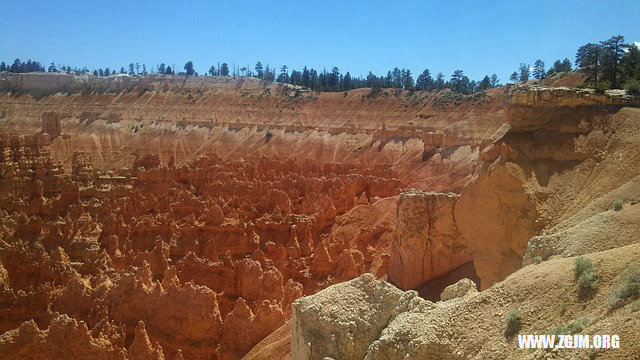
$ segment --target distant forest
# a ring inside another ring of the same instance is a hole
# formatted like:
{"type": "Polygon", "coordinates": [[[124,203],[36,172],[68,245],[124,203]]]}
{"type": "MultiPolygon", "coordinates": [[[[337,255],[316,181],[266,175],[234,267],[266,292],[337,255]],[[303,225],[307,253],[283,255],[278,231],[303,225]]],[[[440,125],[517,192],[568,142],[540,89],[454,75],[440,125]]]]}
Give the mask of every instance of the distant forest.
{"type": "MultiPolygon", "coordinates": [[[[415,80],[410,70],[397,67],[378,77],[370,71],[366,77],[353,77],[348,71],[344,74],[335,66],[328,72],[325,68],[321,71],[305,66],[300,70],[290,69],[286,64],[277,69],[257,62],[254,67],[233,65],[230,70],[228,63],[218,63],[209,67],[208,76],[246,76],[306,87],[314,91],[337,92],[360,88],[395,88],[413,91],[441,89],[449,89],[460,94],[470,94],[502,85],[496,74],[488,75],[477,81],[469,79],[462,70],[455,70],[449,79],[440,71],[434,77],[429,69],[425,69],[415,80]]],[[[588,77],[582,87],[591,86],[601,93],[608,89],[626,87],[629,92],[636,93],[640,92],[640,52],[636,44],[626,44],[623,36],[617,35],[607,40],[583,45],[577,50],[574,64],[577,69],[583,69],[588,77]]],[[[163,63],[151,68],[136,62],[118,70],[109,68],[90,70],[86,67],[80,68],[65,65],[59,68],[52,62],[46,70],[38,61],[15,59],[11,65],[1,62],[0,70],[18,73],[35,72],[62,72],[70,74],[92,74],[96,76],[107,76],[119,74],[139,75],[154,74],[176,74],[176,69],[163,63]]],[[[567,57],[563,60],[556,60],[547,71],[543,60],[536,60],[532,66],[527,62],[520,63],[516,71],[512,73],[509,80],[513,82],[523,82],[533,79],[542,79],[556,74],[565,73],[573,70],[571,61],[567,57]]],[[[192,61],[188,61],[176,75],[199,76],[192,61]]]]}

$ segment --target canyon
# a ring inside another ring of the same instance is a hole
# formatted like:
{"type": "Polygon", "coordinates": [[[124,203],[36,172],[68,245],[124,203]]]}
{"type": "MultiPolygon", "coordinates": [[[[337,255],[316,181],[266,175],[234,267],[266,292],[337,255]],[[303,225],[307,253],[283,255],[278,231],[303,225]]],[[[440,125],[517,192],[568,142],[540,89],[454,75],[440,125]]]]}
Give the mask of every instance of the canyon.
{"type": "MultiPolygon", "coordinates": [[[[537,334],[581,317],[590,317],[590,333],[620,333],[622,349],[599,352],[598,358],[631,358],[638,350],[640,323],[630,304],[612,310],[606,305],[628,269],[639,263],[640,185],[640,99],[615,90],[604,94],[568,87],[567,79],[547,79],[542,84],[508,85],[468,96],[447,90],[411,92],[398,89],[359,89],[336,93],[322,93],[248,77],[191,77],[166,75],[97,77],[44,73],[15,74],[2,72],[0,84],[0,357],[8,359],[34,358],[157,359],[392,359],[545,358],[545,352],[526,353],[502,334],[506,314],[515,307],[523,309],[524,330],[537,334]],[[602,274],[600,291],[588,302],[577,300],[572,267],[575,256],[589,256],[602,274]],[[618,200],[623,205],[619,212],[611,207],[618,200]]],[[[577,349],[553,355],[561,359],[587,355],[577,349]]]]}

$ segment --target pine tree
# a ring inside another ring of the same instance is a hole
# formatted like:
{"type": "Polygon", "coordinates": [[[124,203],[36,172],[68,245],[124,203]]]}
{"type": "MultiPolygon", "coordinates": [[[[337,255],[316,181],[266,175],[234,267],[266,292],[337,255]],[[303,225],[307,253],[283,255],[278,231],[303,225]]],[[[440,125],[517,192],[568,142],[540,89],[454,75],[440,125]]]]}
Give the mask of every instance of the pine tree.
{"type": "Polygon", "coordinates": [[[435,88],[438,89],[442,89],[445,87],[444,74],[440,72],[439,72],[436,77],[436,79],[434,83],[435,88]]]}
{"type": "Polygon", "coordinates": [[[618,81],[620,73],[620,67],[619,65],[625,53],[625,50],[629,45],[624,43],[624,37],[620,35],[617,36],[613,36],[607,40],[600,43],[604,52],[603,65],[602,69],[605,77],[610,81],[613,88],[618,88],[619,83],[618,81]]]}
{"type": "Polygon", "coordinates": [[[495,87],[499,86],[499,80],[496,74],[492,74],[492,76],[490,78],[490,87],[494,88],[495,87]]]}
{"type": "Polygon", "coordinates": [[[257,62],[255,66],[256,76],[259,78],[264,78],[263,65],[262,66],[261,62],[257,62]]]}
{"type": "Polygon", "coordinates": [[[525,82],[529,80],[530,69],[530,65],[525,63],[520,63],[519,66],[519,81],[521,82],[525,82]]]}
{"type": "Polygon", "coordinates": [[[533,68],[533,74],[534,78],[539,79],[544,79],[546,75],[545,69],[545,65],[544,61],[538,59],[538,60],[535,61],[533,68]]]}
{"type": "Polygon", "coordinates": [[[216,71],[215,66],[212,65],[208,71],[208,72],[210,76],[214,76],[216,73],[216,71]]]}
{"type": "Polygon", "coordinates": [[[458,69],[451,75],[450,84],[451,87],[453,91],[461,93],[464,92],[464,88],[465,84],[464,85],[463,78],[465,77],[462,70],[458,69]]]}
{"type": "Polygon", "coordinates": [[[510,80],[514,83],[518,82],[519,77],[517,72],[514,71],[510,76],[510,80]]]}
{"type": "Polygon", "coordinates": [[[488,75],[484,77],[482,81],[477,85],[479,90],[485,90],[491,87],[491,80],[488,75]]]}
{"type": "Polygon", "coordinates": [[[344,90],[350,90],[352,87],[352,80],[351,76],[349,72],[347,72],[344,76],[342,80],[341,89],[344,90]]]}
{"type": "Polygon", "coordinates": [[[187,61],[189,62],[185,63],[184,68],[185,71],[187,76],[190,76],[194,74],[194,70],[193,63],[192,61],[187,61]]]}
{"type": "Polygon", "coordinates": [[[227,63],[222,63],[221,67],[220,68],[220,75],[223,76],[229,76],[229,68],[227,63]]]}
{"type": "Polygon", "coordinates": [[[582,46],[577,50],[575,63],[577,67],[587,70],[588,80],[592,81],[597,84],[598,78],[602,61],[602,53],[603,51],[601,46],[593,43],[589,43],[582,46]]]}
{"type": "Polygon", "coordinates": [[[635,44],[628,46],[628,50],[621,62],[622,74],[624,81],[634,80],[632,79],[640,80],[640,50],[635,44]]]}
{"type": "Polygon", "coordinates": [[[431,77],[429,69],[425,69],[418,77],[416,83],[416,89],[419,90],[429,90],[433,88],[433,78],[431,77]]]}
{"type": "Polygon", "coordinates": [[[414,81],[411,75],[411,71],[409,69],[405,70],[403,68],[403,88],[406,90],[413,90],[414,88],[414,81]]]}

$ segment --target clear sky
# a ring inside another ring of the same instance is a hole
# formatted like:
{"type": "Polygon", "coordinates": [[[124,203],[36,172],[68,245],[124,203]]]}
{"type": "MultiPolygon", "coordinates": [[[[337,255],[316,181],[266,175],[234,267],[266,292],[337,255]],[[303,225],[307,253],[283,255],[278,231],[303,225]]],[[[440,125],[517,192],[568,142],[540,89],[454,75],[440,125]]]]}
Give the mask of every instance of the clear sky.
{"type": "Polygon", "coordinates": [[[548,67],[557,59],[569,58],[573,62],[576,49],[587,42],[596,42],[618,34],[625,36],[628,42],[640,41],[640,0],[574,1],[559,0],[517,1],[379,1],[375,0],[297,1],[242,0],[202,1],[129,0],[125,1],[66,1],[0,0],[0,59],[8,63],[16,58],[38,60],[46,66],[51,62],[81,67],[118,69],[132,62],[154,66],[162,62],[182,68],[186,60],[193,60],[196,71],[202,74],[219,61],[253,66],[257,61],[279,67],[284,64],[297,69],[305,65],[319,69],[337,66],[343,73],[348,70],[355,76],[367,74],[369,70],[379,75],[396,66],[409,68],[416,78],[418,73],[428,67],[433,74],[442,71],[448,79],[453,70],[462,69],[473,81],[495,72],[504,83],[520,62],[533,63],[537,58],[545,61],[548,67]]]}

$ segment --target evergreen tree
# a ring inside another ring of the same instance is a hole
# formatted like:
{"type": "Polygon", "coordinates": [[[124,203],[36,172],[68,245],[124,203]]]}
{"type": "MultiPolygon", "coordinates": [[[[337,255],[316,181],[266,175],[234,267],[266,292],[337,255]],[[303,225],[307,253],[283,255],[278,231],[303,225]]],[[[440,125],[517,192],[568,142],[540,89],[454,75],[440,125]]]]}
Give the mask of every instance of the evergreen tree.
{"type": "Polygon", "coordinates": [[[158,66],[157,71],[160,74],[165,74],[166,72],[166,68],[164,63],[162,63],[158,66]]]}
{"type": "Polygon", "coordinates": [[[129,66],[129,75],[134,75],[134,67],[135,67],[134,63],[130,63],[129,66]]]}
{"type": "Polygon", "coordinates": [[[339,90],[338,86],[340,78],[340,73],[338,68],[334,66],[331,73],[326,76],[326,82],[325,89],[329,91],[334,91],[339,90]]]}
{"type": "Polygon", "coordinates": [[[565,58],[562,63],[562,67],[561,68],[562,72],[568,72],[572,70],[572,68],[571,61],[567,58],[565,58]]]}
{"type": "Polygon", "coordinates": [[[189,62],[185,63],[184,68],[185,71],[187,76],[190,76],[194,74],[194,70],[193,63],[192,61],[187,61],[189,62]]]}
{"type": "Polygon", "coordinates": [[[640,50],[634,43],[628,47],[628,50],[621,62],[623,80],[627,81],[635,79],[640,80],[640,50]]]}
{"type": "Polygon", "coordinates": [[[463,71],[458,69],[451,75],[450,84],[451,87],[453,91],[461,93],[464,92],[464,85],[463,80],[464,76],[463,71]]]}
{"type": "Polygon", "coordinates": [[[533,69],[533,74],[534,78],[539,79],[544,79],[546,75],[545,69],[545,65],[544,61],[538,59],[538,60],[535,61],[533,69]]]}
{"type": "Polygon", "coordinates": [[[107,76],[111,75],[111,71],[110,68],[106,67],[108,68],[105,68],[104,73],[105,76],[107,76]]]}
{"type": "Polygon", "coordinates": [[[491,80],[488,75],[483,78],[483,79],[477,86],[479,90],[485,90],[491,87],[491,80]]]}
{"type": "Polygon", "coordinates": [[[137,61],[135,64],[136,72],[136,74],[140,74],[140,65],[137,61]]]}
{"type": "Polygon", "coordinates": [[[310,71],[306,68],[308,67],[304,66],[302,71],[301,80],[302,86],[309,88],[311,87],[311,76],[310,71]]]}
{"type": "Polygon", "coordinates": [[[587,70],[587,79],[596,83],[598,82],[598,77],[602,61],[602,47],[599,45],[591,43],[582,46],[577,50],[575,63],[577,67],[587,70]]]}
{"type": "Polygon", "coordinates": [[[352,87],[352,80],[351,76],[349,72],[347,72],[344,76],[342,80],[341,89],[344,90],[350,90],[352,87]]]}
{"type": "Polygon", "coordinates": [[[261,62],[257,62],[255,66],[256,76],[259,78],[264,78],[263,65],[262,66],[261,62]]]}
{"type": "Polygon", "coordinates": [[[519,77],[517,72],[514,71],[511,75],[510,77],[510,81],[512,81],[514,83],[518,82],[519,77]]]}
{"type": "Polygon", "coordinates": [[[378,78],[370,71],[367,76],[366,79],[366,86],[372,88],[377,85],[379,86],[378,78]]]}
{"type": "Polygon", "coordinates": [[[120,72],[120,74],[125,74],[126,72],[124,67],[121,67],[120,72]]]}
{"type": "Polygon", "coordinates": [[[433,88],[433,80],[430,74],[430,73],[429,69],[425,69],[417,78],[416,87],[417,90],[429,90],[433,88]]]}
{"type": "Polygon", "coordinates": [[[445,87],[444,74],[440,72],[439,72],[436,77],[436,79],[434,83],[435,88],[438,89],[442,89],[445,87]]]}
{"type": "Polygon", "coordinates": [[[414,87],[414,81],[411,75],[411,71],[408,69],[405,71],[403,68],[403,88],[407,90],[412,90],[414,87]]]}
{"type": "Polygon", "coordinates": [[[4,61],[3,60],[0,64],[0,72],[8,70],[7,69],[7,67],[4,61]]]}
{"type": "Polygon", "coordinates": [[[530,65],[525,63],[520,63],[519,66],[519,81],[521,82],[525,82],[529,80],[529,76],[530,72],[529,67],[530,69],[530,65]]]}
{"type": "Polygon", "coordinates": [[[280,72],[276,80],[278,82],[284,83],[288,83],[289,78],[288,71],[287,72],[288,67],[285,65],[284,65],[280,68],[280,72]]]}
{"type": "Polygon", "coordinates": [[[613,36],[608,40],[601,42],[601,46],[604,52],[603,65],[602,69],[605,77],[610,81],[613,88],[618,88],[619,83],[618,81],[620,73],[620,63],[625,53],[625,49],[629,46],[624,43],[624,37],[620,35],[617,36],[613,36]]]}
{"type": "Polygon", "coordinates": [[[93,75],[95,76],[99,76],[99,72],[96,70],[94,70],[93,75]]]}
{"type": "Polygon", "coordinates": [[[490,87],[494,88],[495,87],[499,86],[499,80],[496,74],[492,74],[492,76],[490,78],[490,87]]]}
{"type": "MultiPolygon", "coordinates": [[[[55,62],[51,62],[49,68],[48,67],[48,72],[57,72],[57,69],[54,63],[55,62]]],[[[4,62],[3,63],[4,65],[4,62]]]]}
{"type": "Polygon", "coordinates": [[[147,71],[146,66],[144,63],[142,66],[142,73],[143,75],[147,75],[147,71]]]}
{"type": "Polygon", "coordinates": [[[174,72],[171,67],[172,66],[167,66],[166,73],[166,74],[170,75],[174,74],[174,72]]]}
{"type": "Polygon", "coordinates": [[[229,76],[229,71],[228,64],[223,62],[220,68],[220,75],[223,76],[229,76]]]}
{"type": "Polygon", "coordinates": [[[212,65],[208,71],[208,72],[210,76],[214,76],[216,73],[216,71],[215,66],[212,65]]]}

